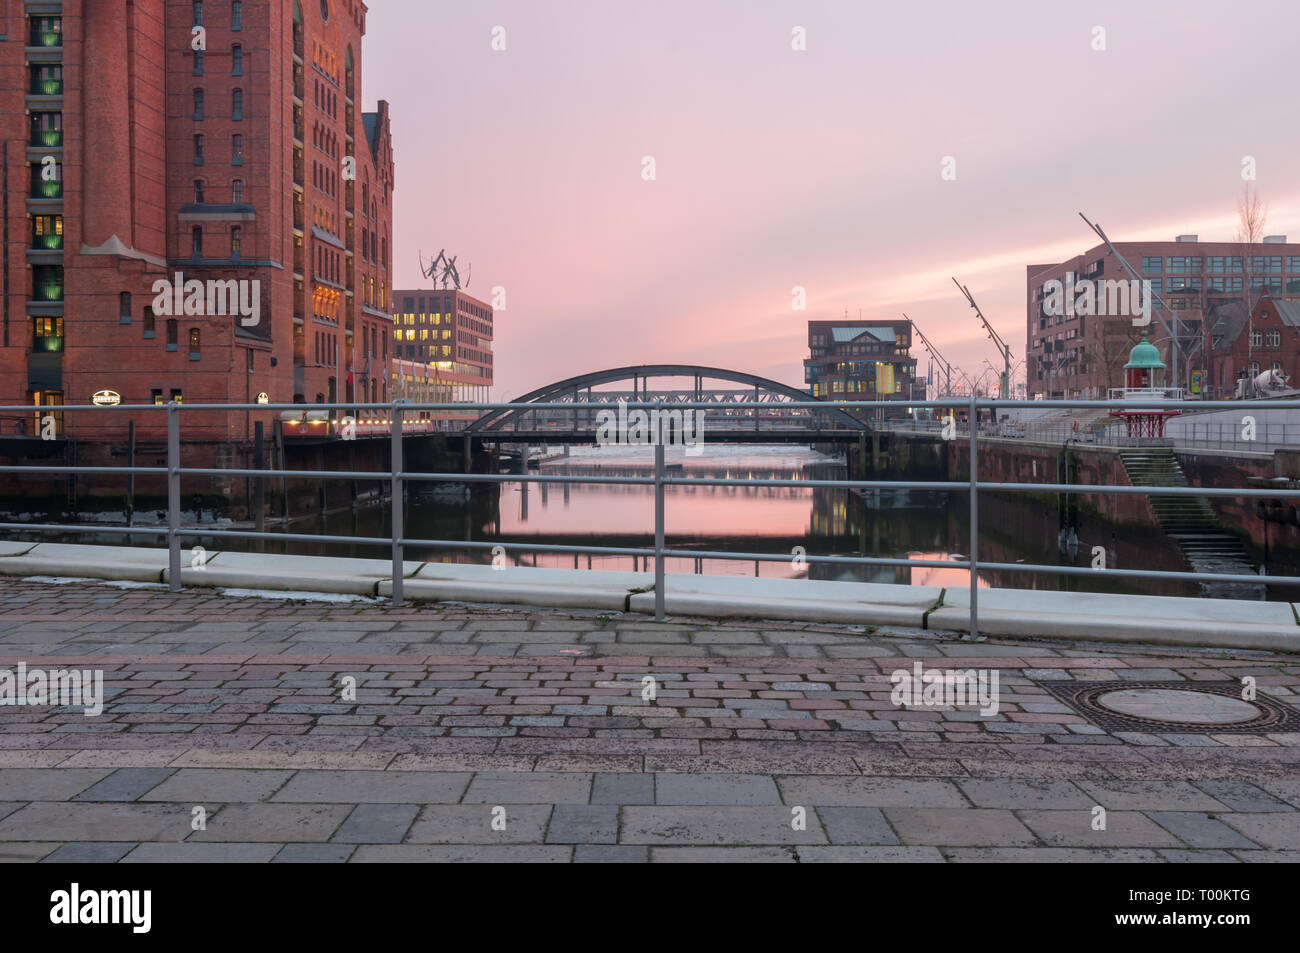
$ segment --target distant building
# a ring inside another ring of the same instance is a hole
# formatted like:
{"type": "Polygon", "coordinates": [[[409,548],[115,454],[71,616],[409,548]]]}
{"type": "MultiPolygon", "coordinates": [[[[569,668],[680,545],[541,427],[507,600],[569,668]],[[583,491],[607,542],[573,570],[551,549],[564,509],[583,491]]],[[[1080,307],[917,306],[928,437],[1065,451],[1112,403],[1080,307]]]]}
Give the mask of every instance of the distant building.
{"type": "Polygon", "coordinates": [[[806,382],[813,396],[849,400],[895,400],[901,402],[924,399],[924,385],[916,383],[916,359],[910,356],[912,328],[909,320],[846,320],[814,320],[808,322],[808,341],[810,356],[804,360],[806,382]]]}
{"type": "Polygon", "coordinates": [[[395,290],[393,294],[393,360],[390,365],[391,393],[396,398],[418,399],[436,403],[487,402],[493,381],[493,310],[490,305],[459,290],[395,290]]]}
{"type": "MultiPolygon", "coordinates": [[[[1248,247],[1236,242],[1202,242],[1193,234],[1162,242],[1115,242],[1115,246],[1139,276],[1177,312],[1184,345],[1178,361],[1180,380],[1168,380],[1169,387],[1190,386],[1190,391],[1210,397],[1230,397],[1239,366],[1225,371],[1232,362],[1224,348],[1231,342],[1215,324],[1237,326],[1227,315],[1234,302],[1251,307],[1263,296],[1300,299],[1300,244],[1286,242],[1286,236],[1270,236],[1248,247]]],[[[1051,307],[1051,282],[1063,282],[1078,288],[1085,282],[1130,281],[1129,276],[1103,243],[1067,261],[1051,264],[1033,264],[1026,267],[1027,347],[1027,394],[1052,398],[1104,398],[1109,387],[1119,386],[1131,348],[1141,339],[1143,328],[1133,324],[1133,314],[1100,313],[1078,314],[1051,307]]],[[[1169,339],[1159,319],[1171,320],[1167,312],[1154,312],[1147,332],[1167,364],[1171,364],[1169,339]]]]}

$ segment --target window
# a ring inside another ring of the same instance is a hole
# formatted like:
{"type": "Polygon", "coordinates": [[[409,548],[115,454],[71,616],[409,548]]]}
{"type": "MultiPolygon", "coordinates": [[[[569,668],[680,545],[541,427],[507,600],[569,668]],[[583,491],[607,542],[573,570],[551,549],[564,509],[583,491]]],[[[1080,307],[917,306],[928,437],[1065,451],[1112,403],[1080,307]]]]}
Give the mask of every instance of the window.
{"type": "Polygon", "coordinates": [[[1275,329],[1271,329],[1265,333],[1265,346],[1269,348],[1279,348],[1281,345],[1281,334],[1280,330],[1275,329]]]}
{"type": "Polygon", "coordinates": [[[1199,274],[1202,270],[1202,258],[1198,256],[1176,256],[1169,258],[1169,272],[1175,274],[1199,274]]]}
{"type": "Polygon", "coordinates": [[[177,351],[178,327],[177,319],[171,318],[166,321],[166,351],[177,351]]]}
{"type": "Polygon", "coordinates": [[[236,76],[242,75],[243,62],[242,53],[242,45],[236,44],[231,46],[232,64],[231,75],[236,76]]]}
{"type": "Polygon", "coordinates": [[[234,0],[231,5],[231,31],[237,31],[242,30],[242,2],[239,0],[234,0]]]}
{"type": "Polygon", "coordinates": [[[1261,273],[1278,274],[1282,272],[1282,256],[1255,256],[1251,258],[1251,271],[1257,274],[1261,273]]]}
{"type": "Polygon", "coordinates": [[[192,257],[199,260],[202,256],[202,230],[201,226],[194,226],[191,233],[192,247],[192,257]]]}
{"type": "Polygon", "coordinates": [[[243,119],[243,90],[240,88],[235,88],[232,92],[232,120],[238,121],[243,119]]]}
{"type": "Polygon", "coordinates": [[[194,152],[194,165],[198,166],[204,164],[204,152],[205,142],[203,134],[195,134],[193,138],[194,152]]]}
{"type": "Polygon", "coordinates": [[[200,328],[191,328],[189,332],[189,360],[196,361],[200,359],[201,348],[200,345],[200,328]]]}
{"type": "Polygon", "coordinates": [[[231,251],[231,259],[240,259],[241,253],[242,229],[238,226],[232,226],[230,235],[231,251]]]}
{"type": "Polygon", "coordinates": [[[243,137],[239,134],[232,135],[232,165],[242,165],[243,161],[243,137]]]}
{"type": "Polygon", "coordinates": [[[1300,273],[1300,256],[1287,256],[1287,271],[1291,273],[1300,273]]]}
{"type": "Polygon", "coordinates": [[[1260,330],[1252,330],[1249,334],[1249,345],[1253,348],[1262,347],[1263,343],[1263,332],[1260,330]]]}
{"type": "Polygon", "coordinates": [[[1240,274],[1242,270],[1242,258],[1238,256],[1212,256],[1207,259],[1207,270],[1212,273],[1223,274],[1240,274]]]}
{"type": "Polygon", "coordinates": [[[60,353],[63,349],[63,317],[34,317],[31,318],[33,334],[33,351],[40,353],[60,353]]]}
{"type": "Polygon", "coordinates": [[[243,203],[244,199],[244,184],[242,179],[233,179],[231,185],[231,192],[232,202],[238,204],[243,203]]]}
{"type": "Polygon", "coordinates": [[[200,121],[204,119],[205,108],[205,101],[204,90],[200,88],[193,89],[193,120],[200,121]]]}
{"type": "Polygon", "coordinates": [[[119,294],[119,324],[131,324],[131,294],[128,292],[123,292],[119,294]]]}
{"type": "Polygon", "coordinates": [[[1282,289],[1283,281],[1280,275],[1278,276],[1256,276],[1251,278],[1251,291],[1271,293],[1281,293],[1282,289]]]}
{"type": "Polygon", "coordinates": [[[192,4],[192,25],[197,26],[203,25],[203,3],[199,0],[195,0],[192,4]]]}
{"type": "Polygon", "coordinates": [[[145,307],[143,314],[143,335],[144,339],[153,339],[155,336],[155,315],[152,307],[145,307]]]}
{"type": "Polygon", "coordinates": [[[204,50],[192,50],[193,62],[192,75],[196,76],[200,76],[204,75],[204,50]]]}
{"type": "Polygon", "coordinates": [[[162,389],[151,389],[151,396],[153,404],[158,405],[162,405],[164,402],[162,389]]]}
{"type": "Polygon", "coordinates": [[[194,202],[197,204],[205,204],[205,186],[203,180],[194,180],[193,184],[194,188],[194,202]]]}
{"type": "Polygon", "coordinates": [[[170,393],[171,401],[179,404],[183,402],[183,398],[182,391],[178,389],[172,389],[170,393]]]}

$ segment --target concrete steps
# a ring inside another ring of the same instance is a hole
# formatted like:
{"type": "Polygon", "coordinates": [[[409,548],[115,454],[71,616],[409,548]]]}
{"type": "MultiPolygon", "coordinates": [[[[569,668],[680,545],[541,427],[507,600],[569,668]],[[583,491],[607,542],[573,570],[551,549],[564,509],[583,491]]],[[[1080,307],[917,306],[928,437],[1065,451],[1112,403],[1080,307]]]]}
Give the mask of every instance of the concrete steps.
{"type": "MultiPolygon", "coordinates": [[[[1240,538],[1225,531],[1206,498],[1185,496],[1163,496],[1153,493],[1148,500],[1163,532],[1174,540],[1193,571],[1199,573],[1255,575],[1256,571],[1240,538]]],[[[1149,487],[1185,487],[1189,485],[1173,452],[1167,448],[1120,450],[1120,456],[1131,485],[1149,487]]],[[[1204,595],[1216,598],[1263,600],[1267,596],[1264,584],[1203,582],[1199,584],[1204,595]]]]}

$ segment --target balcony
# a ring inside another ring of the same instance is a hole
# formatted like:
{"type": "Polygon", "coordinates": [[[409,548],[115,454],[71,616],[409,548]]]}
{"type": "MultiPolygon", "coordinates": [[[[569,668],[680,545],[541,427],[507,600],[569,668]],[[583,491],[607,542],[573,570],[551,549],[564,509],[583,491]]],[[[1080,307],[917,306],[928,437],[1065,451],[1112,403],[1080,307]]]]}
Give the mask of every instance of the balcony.
{"type": "Polygon", "coordinates": [[[29,40],[29,46],[34,47],[56,48],[62,46],[61,18],[33,18],[29,40]]]}
{"type": "Polygon", "coordinates": [[[64,293],[62,269],[49,266],[38,266],[34,269],[33,292],[32,300],[42,302],[62,302],[64,293]]]}
{"type": "Polygon", "coordinates": [[[29,144],[33,146],[58,147],[63,146],[61,123],[61,114],[43,113],[34,113],[32,119],[31,134],[29,144]]]}
{"type": "Polygon", "coordinates": [[[63,241],[62,220],[61,216],[39,216],[32,219],[31,248],[35,250],[58,250],[63,248],[63,241]]]}
{"type": "Polygon", "coordinates": [[[44,354],[55,354],[62,353],[64,349],[64,339],[61,333],[57,335],[36,333],[33,338],[32,349],[33,353],[44,354]]]}
{"type": "Polygon", "coordinates": [[[51,74],[46,67],[32,66],[28,93],[33,95],[50,96],[63,95],[63,82],[60,70],[57,74],[51,74]]]}
{"type": "Polygon", "coordinates": [[[35,199],[61,199],[63,194],[61,180],[57,179],[49,181],[44,180],[42,176],[42,168],[40,164],[32,164],[31,169],[31,182],[29,197],[35,199]]]}

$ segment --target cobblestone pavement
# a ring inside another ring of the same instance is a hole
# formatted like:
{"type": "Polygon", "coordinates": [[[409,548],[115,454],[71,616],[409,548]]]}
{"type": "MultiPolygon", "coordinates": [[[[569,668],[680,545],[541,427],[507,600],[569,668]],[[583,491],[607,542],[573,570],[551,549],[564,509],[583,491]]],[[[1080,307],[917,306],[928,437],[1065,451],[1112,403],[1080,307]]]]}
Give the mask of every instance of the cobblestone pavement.
{"type": "Polygon", "coordinates": [[[1300,706],[1300,657],[1259,652],[1007,640],[972,643],[925,631],[689,619],[657,624],[637,615],[437,605],[393,609],[381,603],[266,599],[219,592],[0,579],[0,667],[103,669],[105,711],[89,718],[78,708],[0,707],[0,858],[13,861],[862,861],[1300,861],[1300,731],[1107,731],[1050,694],[1044,683],[1233,681],[1252,676],[1262,696],[1300,706]],[[998,670],[1000,710],[902,708],[891,701],[890,673],[920,661],[926,668],[998,670]]]}

